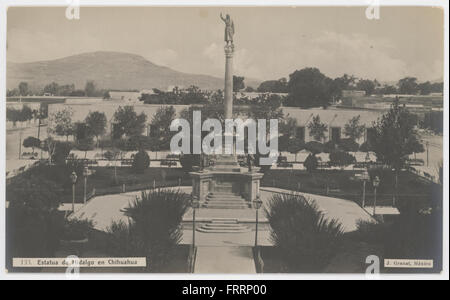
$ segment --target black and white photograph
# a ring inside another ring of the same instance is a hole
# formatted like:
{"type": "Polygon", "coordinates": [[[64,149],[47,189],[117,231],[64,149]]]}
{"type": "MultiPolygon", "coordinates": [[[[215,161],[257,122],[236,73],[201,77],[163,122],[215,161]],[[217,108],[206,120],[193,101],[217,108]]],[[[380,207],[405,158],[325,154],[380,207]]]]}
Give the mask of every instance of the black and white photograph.
{"type": "MultiPolygon", "coordinates": [[[[155,5],[146,1],[117,5],[112,0],[94,4],[77,0],[28,3],[4,1],[2,8],[2,123],[2,218],[2,277],[20,278],[50,276],[56,279],[80,279],[111,274],[152,278],[159,274],[187,279],[207,279],[214,274],[227,276],[258,275],[261,280],[278,274],[291,278],[331,276],[335,278],[413,278],[448,279],[448,51],[448,4],[443,1],[401,1],[397,6],[380,1],[361,1],[315,6],[309,1],[272,5],[256,1],[238,6],[225,3],[155,5]]],[[[265,294],[269,288],[258,284],[250,289],[192,287],[188,283],[178,294],[265,294]]]]}

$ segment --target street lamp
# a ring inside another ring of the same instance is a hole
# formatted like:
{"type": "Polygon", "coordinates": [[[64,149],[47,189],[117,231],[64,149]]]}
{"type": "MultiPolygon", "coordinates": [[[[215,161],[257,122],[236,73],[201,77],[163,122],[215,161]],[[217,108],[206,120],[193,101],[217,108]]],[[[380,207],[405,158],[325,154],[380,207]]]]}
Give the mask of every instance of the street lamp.
{"type": "Polygon", "coordinates": [[[362,173],[361,179],[363,182],[363,190],[362,201],[362,205],[363,209],[365,207],[366,191],[366,181],[368,181],[370,179],[369,174],[367,170],[364,170],[363,175],[362,173]]]}
{"type": "Polygon", "coordinates": [[[86,204],[87,200],[87,178],[89,174],[89,170],[87,166],[85,166],[83,170],[84,184],[84,204],[86,204]]]}
{"type": "Polygon", "coordinates": [[[199,201],[197,196],[193,195],[192,194],[191,206],[193,210],[193,223],[192,240],[192,246],[194,249],[195,245],[195,240],[196,222],[196,218],[195,220],[196,213],[196,209],[199,208],[199,201]]]}
{"type": "Polygon", "coordinates": [[[72,182],[72,212],[74,212],[75,208],[75,185],[77,181],[77,176],[75,172],[76,171],[73,171],[70,176],[70,178],[72,182]]]}
{"type": "Polygon", "coordinates": [[[262,202],[260,198],[260,195],[258,194],[253,202],[253,207],[255,208],[256,212],[256,221],[255,226],[256,224],[255,233],[255,247],[257,250],[258,242],[258,216],[258,212],[262,205],[262,202]]]}
{"type": "Polygon", "coordinates": [[[379,186],[380,182],[380,180],[378,176],[375,176],[374,180],[373,178],[374,195],[374,199],[373,214],[374,218],[376,214],[376,209],[377,193],[377,187],[379,186]]]}

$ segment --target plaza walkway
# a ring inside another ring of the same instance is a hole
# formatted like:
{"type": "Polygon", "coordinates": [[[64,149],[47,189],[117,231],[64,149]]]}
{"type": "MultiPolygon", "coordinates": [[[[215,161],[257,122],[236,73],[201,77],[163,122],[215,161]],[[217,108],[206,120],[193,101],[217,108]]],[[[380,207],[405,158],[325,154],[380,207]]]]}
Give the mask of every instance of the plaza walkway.
{"type": "Polygon", "coordinates": [[[198,246],[197,251],[196,260],[194,268],[194,273],[202,274],[209,273],[225,274],[236,273],[240,273],[251,274],[256,273],[252,250],[250,246],[221,247],[207,246],[198,246]]]}

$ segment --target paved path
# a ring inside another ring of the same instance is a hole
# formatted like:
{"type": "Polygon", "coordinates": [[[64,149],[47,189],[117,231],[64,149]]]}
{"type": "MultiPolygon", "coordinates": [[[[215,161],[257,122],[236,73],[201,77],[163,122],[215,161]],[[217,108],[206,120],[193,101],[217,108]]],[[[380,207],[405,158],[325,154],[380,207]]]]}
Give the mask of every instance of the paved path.
{"type": "MultiPolygon", "coordinates": [[[[359,220],[368,221],[374,221],[368,212],[352,201],[348,200],[306,193],[301,193],[306,199],[315,201],[320,211],[324,213],[327,218],[332,219],[337,219],[342,224],[344,232],[351,232],[357,230],[357,224],[359,220]]],[[[271,193],[291,193],[291,191],[277,188],[269,188],[264,187],[260,190],[271,193]]],[[[266,199],[261,192],[263,203],[266,199]]]]}
{"type": "Polygon", "coordinates": [[[207,273],[218,273],[222,274],[233,273],[239,273],[252,274],[256,273],[252,250],[251,246],[225,247],[203,246],[199,246],[197,249],[196,263],[195,261],[194,273],[202,274],[207,273]]]}

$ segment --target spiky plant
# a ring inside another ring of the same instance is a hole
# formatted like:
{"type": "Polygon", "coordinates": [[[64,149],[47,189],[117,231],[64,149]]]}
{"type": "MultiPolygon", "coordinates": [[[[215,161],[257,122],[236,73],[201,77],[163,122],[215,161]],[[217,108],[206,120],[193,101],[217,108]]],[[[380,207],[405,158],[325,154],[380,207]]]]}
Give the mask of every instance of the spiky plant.
{"type": "Polygon", "coordinates": [[[295,193],[289,194],[277,194],[273,195],[265,211],[271,227],[271,239],[278,251],[283,262],[286,272],[320,272],[326,267],[338,249],[343,233],[342,225],[336,219],[327,219],[323,213],[319,210],[316,204],[313,200],[308,200],[302,195],[295,193]]]}
{"type": "Polygon", "coordinates": [[[149,271],[156,271],[161,267],[167,263],[175,246],[181,241],[182,235],[181,224],[182,218],[188,208],[189,198],[190,196],[178,190],[168,189],[160,189],[147,192],[142,192],[140,197],[138,197],[124,210],[124,214],[131,219],[129,226],[129,231],[126,237],[122,227],[116,225],[116,232],[119,232],[122,239],[132,241],[134,249],[127,249],[135,253],[139,253],[147,257],[147,263],[149,271]]]}

